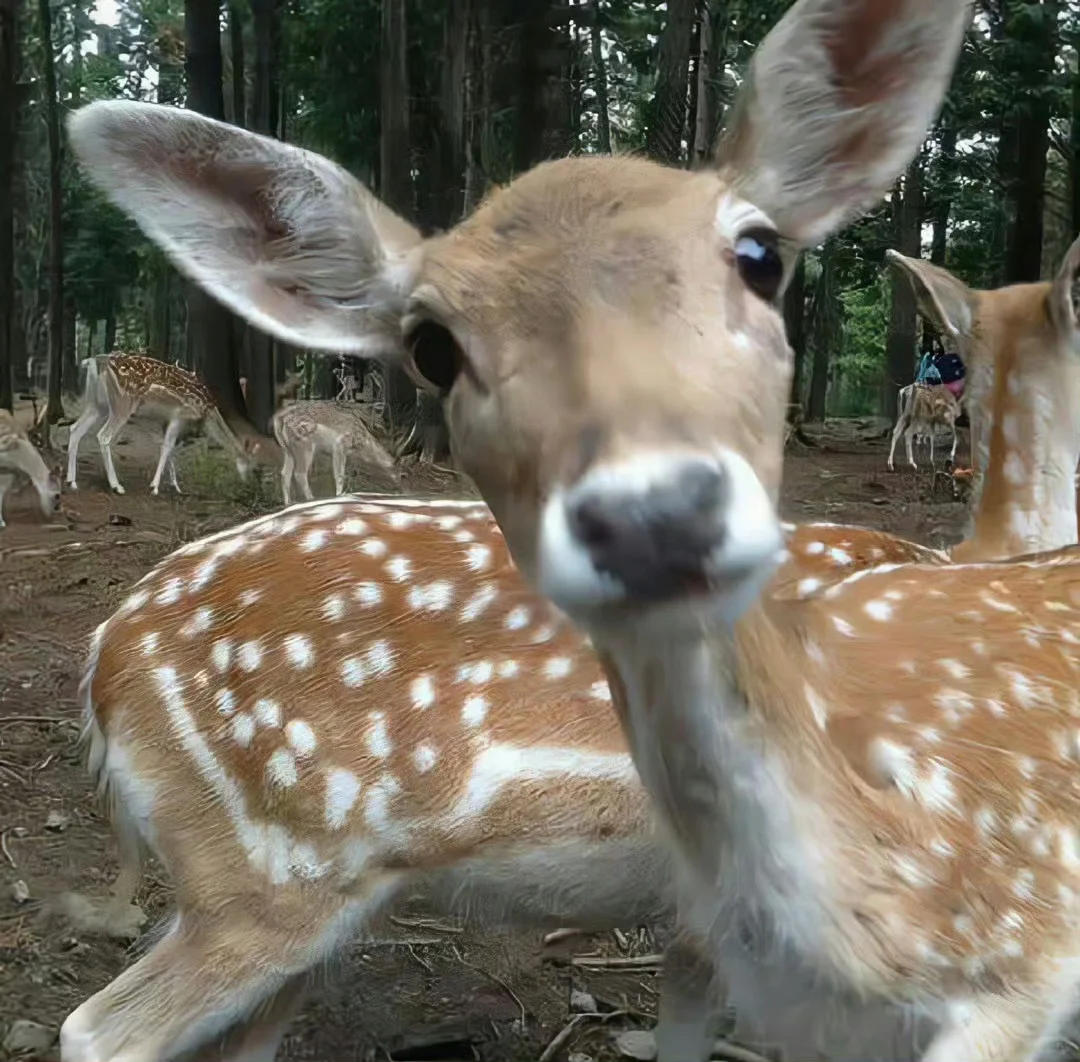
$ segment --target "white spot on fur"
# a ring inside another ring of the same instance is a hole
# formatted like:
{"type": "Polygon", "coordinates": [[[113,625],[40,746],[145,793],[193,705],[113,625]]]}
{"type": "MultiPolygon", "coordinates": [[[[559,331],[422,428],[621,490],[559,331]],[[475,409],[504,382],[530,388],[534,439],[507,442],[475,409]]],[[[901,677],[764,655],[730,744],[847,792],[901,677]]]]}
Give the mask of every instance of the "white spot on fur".
{"type": "Polygon", "coordinates": [[[368,529],[368,525],[361,519],[354,517],[350,517],[338,524],[336,528],[337,533],[349,536],[359,536],[365,534],[368,529]]]}
{"type": "Polygon", "coordinates": [[[805,553],[810,556],[819,555],[824,553],[826,548],[824,543],[819,541],[814,541],[807,544],[805,548],[805,553]]]}
{"type": "Polygon", "coordinates": [[[463,517],[457,516],[442,516],[435,519],[436,526],[443,530],[452,530],[460,526],[463,521],[463,517]]]}
{"type": "Polygon", "coordinates": [[[547,678],[552,680],[557,679],[564,678],[569,675],[573,668],[573,661],[568,657],[561,656],[551,658],[545,662],[544,669],[544,673],[547,678]]]}
{"type": "Polygon", "coordinates": [[[391,755],[393,748],[386,722],[385,714],[381,712],[374,712],[369,715],[370,723],[366,736],[366,743],[371,755],[379,759],[386,759],[391,755]]]}
{"type": "Polygon", "coordinates": [[[460,617],[462,621],[467,622],[473,621],[483,614],[497,597],[498,589],[494,583],[486,583],[477,590],[467,601],[461,610],[460,617]]]}
{"type": "Polygon", "coordinates": [[[864,610],[868,616],[875,620],[882,622],[887,622],[893,617],[893,607],[887,600],[881,599],[876,599],[868,602],[864,605],[864,610]]]}
{"type": "Polygon", "coordinates": [[[833,624],[838,633],[848,637],[852,637],[856,634],[853,626],[841,617],[833,615],[831,618],[833,624]]]}
{"type": "Polygon", "coordinates": [[[828,712],[826,704],[813,688],[807,684],[804,688],[805,697],[815,721],[821,730],[826,728],[828,720],[828,712]]]}
{"type": "Polygon", "coordinates": [[[261,647],[257,641],[252,640],[244,643],[240,648],[238,652],[238,663],[241,669],[248,672],[254,671],[259,667],[262,657],[262,651],[261,647]]]}
{"type": "Polygon", "coordinates": [[[382,540],[375,538],[370,538],[361,543],[359,548],[370,557],[378,559],[387,553],[388,548],[382,540]]]}
{"type": "Polygon", "coordinates": [[[346,603],[344,597],[339,594],[334,594],[329,596],[324,600],[323,607],[323,614],[328,621],[335,622],[341,620],[344,616],[346,612],[346,603]]]}
{"type": "Polygon", "coordinates": [[[797,585],[797,592],[802,597],[807,597],[817,591],[822,586],[822,582],[819,578],[813,577],[808,577],[799,581],[797,585]]]}
{"type": "Polygon", "coordinates": [[[592,684],[590,688],[590,696],[596,699],[607,702],[611,702],[612,698],[610,687],[606,681],[597,681],[592,684]]]}
{"type": "Polygon", "coordinates": [[[430,743],[424,742],[417,746],[413,753],[413,758],[417,771],[422,774],[428,772],[436,764],[438,757],[437,752],[430,743]]]}
{"type": "Polygon", "coordinates": [[[320,528],[308,532],[304,537],[301,543],[301,550],[304,552],[313,552],[323,547],[326,543],[329,537],[328,531],[320,528]]]}
{"type": "Polygon", "coordinates": [[[327,825],[332,830],[342,829],[347,823],[349,814],[355,805],[361,789],[361,782],[352,772],[338,767],[327,773],[325,800],[325,814],[327,825]]]}
{"type": "Polygon", "coordinates": [[[472,571],[480,571],[486,568],[490,564],[492,553],[490,546],[478,543],[469,547],[466,553],[467,564],[472,571]]]}
{"type": "Polygon", "coordinates": [[[213,620],[213,611],[208,607],[204,606],[197,609],[191,620],[181,628],[180,632],[182,636],[190,638],[209,629],[213,620]]]}
{"type": "Polygon", "coordinates": [[[410,684],[410,697],[415,708],[426,709],[431,707],[435,704],[436,698],[435,683],[429,674],[423,674],[413,679],[410,684]]]}
{"type": "Polygon", "coordinates": [[[499,677],[503,679],[509,679],[518,675],[520,670],[518,661],[511,659],[502,661],[499,663],[496,670],[499,677]]]}
{"type": "Polygon", "coordinates": [[[384,640],[379,640],[370,647],[367,654],[368,666],[373,673],[379,675],[389,674],[393,670],[395,659],[395,654],[389,643],[384,640]]]}
{"type": "Polygon", "coordinates": [[[343,661],[341,668],[343,682],[349,687],[356,688],[362,685],[366,676],[366,670],[362,661],[356,657],[350,657],[343,661]]]}
{"type": "Polygon", "coordinates": [[[236,712],[236,700],[232,691],[227,688],[220,688],[215,695],[215,700],[218,712],[223,716],[230,717],[236,712]]]}
{"type": "Polygon", "coordinates": [[[282,788],[289,788],[295,785],[298,777],[295,757],[292,752],[284,748],[278,748],[271,753],[267,765],[267,777],[270,784],[282,788]]]}
{"type": "Polygon", "coordinates": [[[411,571],[411,562],[407,557],[401,556],[395,556],[386,563],[385,568],[388,575],[396,582],[404,582],[409,578],[411,571]]]}
{"type": "Polygon", "coordinates": [[[542,625],[534,632],[530,638],[531,644],[543,644],[553,639],[555,635],[556,631],[553,624],[548,623],[542,625]]]}
{"type": "Polygon", "coordinates": [[[287,655],[291,663],[298,669],[306,669],[311,667],[314,661],[314,650],[310,639],[302,634],[294,633],[287,636],[284,641],[287,655]]]}
{"type": "Polygon", "coordinates": [[[465,724],[471,727],[476,727],[482,724],[487,715],[488,703],[484,697],[477,695],[471,695],[465,699],[462,714],[462,719],[465,724]]]}
{"type": "Polygon", "coordinates": [[[143,607],[149,599],[149,593],[144,590],[140,590],[134,592],[127,597],[121,605],[119,611],[126,614],[136,611],[143,607]]]}
{"type": "Polygon", "coordinates": [[[268,698],[258,698],[253,707],[253,711],[255,718],[259,725],[269,728],[280,728],[282,715],[280,704],[268,698]]]}
{"type": "Polygon", "coordinates": [[[157,632],[148,632],[141,638],[141,645],[143,654],[149,656],[155,652],[159,640],[159,636],[157,632]]]}
{"type": "Polygon", "coordinates": [[[524,629],[528,624],[530,620],[530,611],[523,606],[516,606],[507,615],[504,624],[507,630],[517,630],[524,629]]]}
{"type": "Polygon", "coordinates": [[[834,561],[837,565],[850,565],[853,561],[851,554],[838,548],[833,548],[828,551],[830,559],[834,561]]]}
{"type": "Polygon", "coordinates": [[[318,746],[313,728],[305,721],[301,719],[293,719],[286,724],[285,735],[296,756],[302,758],[310,757],[318,746]]]}
{"type": "Polygon", "coordinates": [[[353,594],[354,598],[364,607],[373,607],[381,603],[383,598],[382,590],[378,584],[371,582],[360,582],[355,588],[353,594]]]}
{"type": "Polygon", "coordinates": [[[167,580],[160,591],[155,595],[155,601],[159,604],[166,605],[170,605],[178,601],[182,594],[182,581],[176,577],[172,577],[167,580]]]}
{"type": "Polygon", "coordinates": [[[451,605],[453,597],[453,585],[446,581],[437,581],[424,586],[415,586],[410,589],[407,600],[410,607],[415,610],[444,611],[451,605]]]}
{"type": "Polygon", "coordinates": [[[234,716],[232,722],[232,732],[235,743],[242,748],[249,748],[255,736],[256,727],[255,722],[251,716],[246,713],[241,713],[234,716]]]}
{"type": "Polygon", "coordinates": [[[214,666],[218,672],[225,672],[229,668],[231,660],[231,642],[227,639],[219,639],[214,642],[211,651],[211,656],[214,666]]]}

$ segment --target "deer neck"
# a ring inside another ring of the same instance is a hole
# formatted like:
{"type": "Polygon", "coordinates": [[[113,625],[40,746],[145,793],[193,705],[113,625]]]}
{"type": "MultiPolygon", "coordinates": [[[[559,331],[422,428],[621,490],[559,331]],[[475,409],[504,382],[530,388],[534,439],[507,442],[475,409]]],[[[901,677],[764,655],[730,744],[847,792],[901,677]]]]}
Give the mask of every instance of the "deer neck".
{"type": "Polygon", "coordinates": [[[703,626],[694,636],[683,630],[658,638],[656,629],[596,638],[635,764],[674,850],[683,879],[687,917],[700,932],[713,933],[730,921],[717,912],[788,927],[780,934],[804,953],[820,952],[819,933],[828,920],[820,908],[827,891],[826,867],[817,853],[829,850],[830,819],[821,810],[827,801],[829,749],[814,714],[815,696],[799,678],[799,660],[812,650],[798,624],[763,599],[732,626],[703,626]]]}
{"type": "Polygon", "coordinates": [[[234,454],[239,454],[243,451],[241,443],[216,406],[209,406],[204,413],[204,420],[207,432],[217,440],[221,445],[234,454]]]}

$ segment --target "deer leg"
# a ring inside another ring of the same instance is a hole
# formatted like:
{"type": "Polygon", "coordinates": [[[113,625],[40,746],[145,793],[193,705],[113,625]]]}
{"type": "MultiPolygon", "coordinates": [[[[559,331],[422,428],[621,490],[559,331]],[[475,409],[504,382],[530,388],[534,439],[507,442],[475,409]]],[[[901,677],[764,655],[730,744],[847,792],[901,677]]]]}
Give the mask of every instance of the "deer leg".
{"type": "Polygon", "coordinates": [[[345,486],[346,456],[344,441],[340,441],[334,444],[332,451],[332,463],[335,488],[335,493],[338,497],[343,494],[345,486]]]}
{"type": "Polygon", "coordinates": [[[908,463],[912,468],[917,470],[917,464],[914,457],[913,448],[914,424],[907,429],[905,436],[905,446],[908,463]]]}
{"type": "Polygon", "coordinates": [[[159,492],[160,480],[165,467],[169,461],[182,425],[181,421],[174,419],[167,424],[161,446],[158,463],[151,484],[151,492],[156,496],[159,492]]]}
{"type": "Polygon", "coordinates": [[[175,448],[170,454],[167,468],[169,472],[171,484],[177,494],[182,493],[178,480],[176,453],[175,448]]]}
{"type": "Polygon", "coordinates": [[[4,495],[10,487],[13,481],[13,477],[9,475],[0,474],[0,530],[6,526],[3,516],[3,503],[4,495]]]}
{"type": "Polygon", "coordinates": [[[293,478],[295,474],[296,463],[292,453],[288,448],[283,448],[283,462],[281,474],[282,484],[283,504],[288,507],[291,502],[291,487],[293,478]]]}
{"type": "Polygon", "coordinates": [[[222,912],[187,910],[175,917],[166,934],[143,957],[69,1015],[59,1032],[63,1062],[166,1062],[188,1052],[253,1062],[271,1060],[289,1019],[300,1004],[308,972],[348,942],[359,922],[387,895],[381,890],[365,899],[301,900],[299,892],[286,900],[277,889],[268,903],[234,903],[222,912]],[[241,1041],[228,1052],[228,1040],[237,1032],[241,1041]]]}
{"type": "Polygon", "coordinates": [[[955,458],[958,440],[957,431],[955,424],[951,425],[952,439],[952,445],[950,455],[950,463],[955,466],[955,458]]]}
{"type": "Polygon", "coordinates": [[[315,454],[315,446],[308,445],[300,450],[299,459],[296,472],[296,479],[302,495],[305,500],[313,500],[313,495],[308,478],[315,454]]]}
{"type": "Polygon", "coordinates": [[[97,436],[106,470],[109,485],[117,494],[122,494],[126,491],[119,482],[111,452],[111,442],[117,437],[127,420],[129,416],[112,413],[99,431],[97,436]]]}
{"type": "Polygon", "coordinates": [[[894,471],[894,456],[897,443],[906,426],[906,420],[902,415],[897,421],[893,431],[887,467],[890,472],[894,471]]]}
{"type": "Polygon", "coordinates": [[[929,440],[930,461],[932,470],[936,468],[934,456],[936,428],[932,426],[928,432],[929,440]]]}
{"type": "Polygon", "coordinates": [[[67,447],[68,460],[67,475],[67,485],[74,490],[78,490],[76,480],[78,452],[82,438],[100,423],[101,417],[96,407],[91,403],[82,412],[70,432],[67,447]]]}
{"type": "Polygon", "coordinates": [[[680,931],[664,950],[664,964],[656,1025],[654,1035],[658,1059],[664,1062],[703,1062],[710,1057],[715,1036],[718,1005],[721,995],[714,965],[686,935],[680,931]]]}

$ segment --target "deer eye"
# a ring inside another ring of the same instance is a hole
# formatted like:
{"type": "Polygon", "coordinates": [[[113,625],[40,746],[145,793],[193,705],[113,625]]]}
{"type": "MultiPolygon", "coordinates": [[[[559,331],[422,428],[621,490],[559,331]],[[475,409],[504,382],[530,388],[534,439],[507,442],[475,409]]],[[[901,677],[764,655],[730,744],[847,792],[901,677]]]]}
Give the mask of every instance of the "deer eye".
{"type": "Polygon", "coordinates": [[[784,272],[783,260],[778,248],[778,236],[771,231],[760,229],[744,233],[735,241],[734,248],[737,266],[744,283],[757,295],[765,301],[771,301],[776,298],[783,280],[784,272]]]}
{"type": "Polygon", "coordinates": [[[414,365],[420,376],[443,395],[449,393],[463,366],[464,356],[460,346],[448,328],[432,320],[421,320],[410,332],[406,341],[414,365]]]}

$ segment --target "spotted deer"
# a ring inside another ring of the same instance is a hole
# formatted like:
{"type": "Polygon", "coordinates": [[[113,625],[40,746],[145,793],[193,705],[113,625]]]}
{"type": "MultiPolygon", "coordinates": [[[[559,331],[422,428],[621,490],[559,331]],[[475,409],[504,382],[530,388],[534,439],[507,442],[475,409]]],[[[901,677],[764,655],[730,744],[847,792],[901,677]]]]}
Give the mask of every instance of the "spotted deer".
{"type": "Polygon", "coordinates": [[[1070,290],[1080,266],[1079,239],[1068,249],[1054,281],[975,291],[942,267],[889,250],[887,259],[907,274],[915,290],[920,311],[955,342],[966,366],[965,404],[970,418],[972,466],[971,513],[966,537],[1009,539],[1006,548],[1015,553],[1068,545],[1077,541],[1075,473],[1080,456],[1080,338],[1071,319],[1051,307],[1071,304],[1070,290]],[[980,504],[984,490],[988,492],[985,504],[980,504]]]}
{"type": "Polygon", "coordinates": [[[923,437],[929,440],[930,462],[934,468],[935,432],[940,425],[951,433],[952,443],[949,460],[954,462],[957,445],[956,421],[961,413],[960,402],[944,385],[910,384],[900,390],[898,417],[893,431],[888,462],[889,471],[894,471],[894,456],[897,443],[902,436],[904,440],[908,464],[913,468],[918,469],[913,453],[913,441],[923,437]]]}
{"type": "Polygon", "coordinates": [[[67,480],[71,489],[77,489],[77,466],[79,445],[86,434],[100,425],[97,435],[110,488],[121,495],[125,491],[118,479],[110,447],[126,423],[133,418],[164,426],[164,431],[158,463],[151,484],[152,493],[158,494],[162,473],[168,468],[173,488],[180,492],[173,450],[184,435],[203,428],[233,455],[237,471],[244,477],[250,472],[257,443],[246,437],[240,437],[227,423],[209,389],[196,374],[144,354],[115,353],[90,357],[82,363],[85,370],[84,409],[69,434],[67,480]]]}
{"type": "MultiPolygon", "coordinates": [[[[725,976],[806,969],[808,981],[871,1000],[908,1003],[941,1023],[926,1059],[1019,1059],[1056,1030],[1076,987],[1067,917],[1068,849],[1049,808],[1067,822],[1069,786],[1039,783],[1038,764],[1052,733],[1071,734],[1044,651],[1023,642],[1041,627],[1060,631],[1069,605],[1069,561],[876,568],[797,600],[762,593],[779,564],[783,533],[776,511],[791,360],[777,306],[793,250],[815,244],[885,192],[915,152],[940,102],[971,12],[967,3],[931,0],[798,0],[758,49],[712,170],[673,171],[637,158],[568,158],[539,167],[494,194],[452,231],[426,240],[327,159],[185,111],[116,101],[89,105],[68,120],[73,146],[94,179],[191,277],[257,326],[317,349],[397,360],[443,396],[456,459],[478,485],[526,579],[592,637],[628,746],[678,870],[681,916],[707,941],[725,976]],[[924,643],[951,644],[957,608],[975,614],[972,636],[929,676],[915,664],[924,643]],[[1030,792],[1045,856],[1011,828],[1030,792]],[[1023,701],[1053,721],[1023,732],[1023,701]],[[1018,775],[1016,749],[1037,762],[1031,779],[1018,775]],[[1018,676],[998,671],[1017,652],[1018,676]]],[[[160,820],[210,832],[172,854],[199,882],[177,889],[184,906],[161,943],[64,1022],[64,1058],[164,1058],[237,1028],[232,1057],[270,1057],[297,982],[414,870],[496,866],[498,843],[453,797],[429,804],[377,775],[350,824],[363,841],[349,852],[310,833],[325,812],[325,784],[303,789],[293,747],[248,762],[190,701],[199,684],[163,658],[147,670],[188,748],[184,769],[202,771],[201,801],[153,780],[170,767],[145,768],[134,796],[148,831],[160,820]],[[328,864],[348,894],[304,891],[293,875],[328,864]],[[448,808],[450,836],[429,848],[448,808]],[[264,816],[282,805],[288,826],[264,816]]],[[[531,748],[507,774],[525,782],[545,761],[531,748]]],[[[263,649],[236,645],[237,667],[261,667],[263,649]]],[[[504,796],[515,786],[471,788],[462,772],[456,793],[504,796]]],[[[96,668],[88,696],[120,674],[96,668]]],[[[168,601],[194,589],[183,582],[158,589],[168,601]]],[[[386,666],[379,648],[361,674],[386,666]]],[[[514,830],[519,855],[532,839],[514,830]]]]}
{"type": "Polygon", "coordinates": [[[283,453],[281,477],[284,504],[289,506],[291,499],[291,486],[294,478],[303,498],[313,498],[308,476],[315,456],[319,451],[331,454],[336,495],[344,494],[347,455],[355,452],[366,465],[378,470],[396,484],[400,478],[393,459],[373,433],[370,413],[361,403],[330,400],[309,400],[295,402],[281,408],[271,417],[271,430],[283,453]]]}
{"type": "Polygon", "coordinates": [[[16,483],[25,480],[32,484],[37,494],[41,512],[47,518],[51,516],[60,508],[60,489],[59,482],[27,435],[9,411],[0,408],[0,529],[6,526],[3,517],[3,499],[8,490],[16,483]]]}

